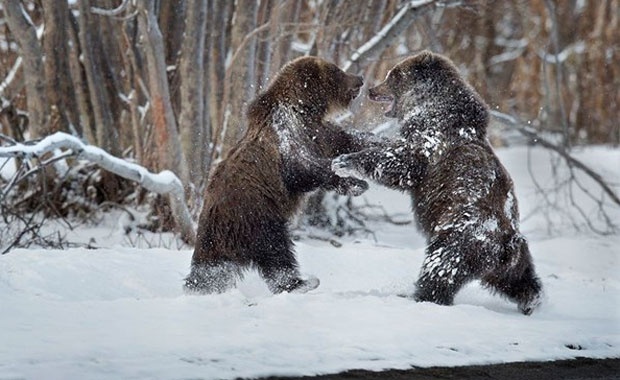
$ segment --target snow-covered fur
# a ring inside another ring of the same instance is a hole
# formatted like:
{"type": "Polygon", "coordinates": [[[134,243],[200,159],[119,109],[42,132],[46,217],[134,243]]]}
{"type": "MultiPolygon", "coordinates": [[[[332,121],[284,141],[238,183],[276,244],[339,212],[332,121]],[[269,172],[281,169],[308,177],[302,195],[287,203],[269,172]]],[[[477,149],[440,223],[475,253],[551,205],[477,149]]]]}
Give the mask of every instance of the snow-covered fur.
{"type": "Polygon", "coordinates": [[[411,192],[414,213],[418,224],[427,237],[428,245],[414,296],[418,301],[429,301],[441,304],[452,304],[455,295],[464,284],[478,278],[483,284],[516,302],[523,314],[530,314],[540,302],[541,283],[536,275],[526,240],[519,232],[519,215],[511,178],[494,153],[486,138],[486,132],[489,116],[488,108],[476,91],[463,80],[454,65],[445,57],[425,51],[402,61],[389,72],[384,82],[369,90],[369,99],[392,103],[386,115],[398,119],[401,129],[400,138],[383,146],[341,156],[333,161],[332,169],[340,175],[372,179],[386,186],[411,192]]]}
{"type": "Polygon", "coordinates": [[[185,290],[201,293],[219,293],[230,289],[247,268],[256,268],[274,293],[285,291],[307,291],[317,287],[319,283],[317,278],[301,279],[287,224],[297,210],[304,193],[320,188],[334,190],[340,194],[359,195],[369,187],[365,181],[353,178],[341,178],[331,171],[331,160],[340,154],[357,151],[367,147],[367,140],[361,132],[349,131],[325,120],[331,113],[345,109],[358,94],[363,83],[361,77],[347,74],[334,65],[316,57],[304,57],[287,64],[276,77],[268,89],[257,97],[249,106],[246,133],[214,171],[207,186],[204,205],[200,216],[196,244],[192,259],[191,270],[185,281],[185,290]]]}

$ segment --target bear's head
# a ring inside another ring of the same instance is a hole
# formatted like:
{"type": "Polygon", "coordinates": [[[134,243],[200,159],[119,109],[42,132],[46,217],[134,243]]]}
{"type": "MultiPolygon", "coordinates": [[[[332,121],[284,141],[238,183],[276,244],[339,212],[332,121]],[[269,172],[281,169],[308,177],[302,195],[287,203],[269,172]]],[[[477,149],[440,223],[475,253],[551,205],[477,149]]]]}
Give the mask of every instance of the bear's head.
{"type": "Polygon", "coordinates": [[[282,104],[292,108],[310,118],[321,120],[330,113],[344,110],[349,106],[352,100],[358,96],[363,85],[363,77],[346,73],[334,64],[317,57],[309,56],[295,59],[284,66],[275,78],[263,96],[266,101],[282,104]]]}
{"type": "Polygon", "coordinates": [[[448,134],[458,133],[466,130],[471,133],[473,137],[484,137],[488,118],[488,107],[472,87],[463,80],[454,64],[447,57],[427,51],[423,51],[400,62],[389,71],[384,81],[376,86],[369,89],[368,95],[370,100],[380,102],[388,102],[390,105],[385,115],[392,118],[396,118],[403,122],[403,128],[429,129],[427,128],[439,129],[448,134]]]}

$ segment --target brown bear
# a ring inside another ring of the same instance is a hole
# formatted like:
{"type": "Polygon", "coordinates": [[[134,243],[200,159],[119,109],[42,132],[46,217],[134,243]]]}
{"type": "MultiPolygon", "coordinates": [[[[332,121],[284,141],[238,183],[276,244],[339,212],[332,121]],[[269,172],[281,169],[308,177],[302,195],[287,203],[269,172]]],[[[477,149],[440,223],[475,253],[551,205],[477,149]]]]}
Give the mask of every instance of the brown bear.
{"type": "Polygon", "coordinates": [[[452,62],[444,56],[424,51],[401,62],[391,69],[384,82],[369,90],[369,99],[392,104],[385,115],[397,119],[400,127],[400,138],[385,145],[342,156],[333,161],[332,168],[339,175],[371,179],[391,188],[407,191],[411,194],[414,213],[418,224],[427,237],[427,249],[413,298],[419,301],[428,301],[440,304],[452,304],[455,294],[469,281],[479,279],[482,284],[516,302],[521,312],[528,315],[540,304],[541,284],[536,275],[526,240],[519,231],[519,215],[512,180],[486,139],[486,131],[489,120],[488,106],[471,86],[465,82],[452,62]]]}
{"type": "Polygon", "coordinates": [[[235,286],[236,280],[242,277],[246,269],[256,269],[265,280],[270,290],[275,293],[286,291],[304,292],[316,288],[319,283],[317,278],[301,279],[287,224],[299,207],[304,194],[320,188],[348,195],[359,195],[369,187],[365,181],[353,178],[342,178],[331,172],[331,160],[341,154],[357,151],[370,146],[368,134],[344,129],[326,119],[332,114],[345,110],[359,93],[363,83],[362,77],[345,73],[335,65],[316,57],[301,57],[285,65],[266,90],[248,106],[246,133],[213,172],[206,188],[204,205],[200,217],[190,274],[185,278],[185,289],[190,292],[205,293],[221,293],[235,286]]]}

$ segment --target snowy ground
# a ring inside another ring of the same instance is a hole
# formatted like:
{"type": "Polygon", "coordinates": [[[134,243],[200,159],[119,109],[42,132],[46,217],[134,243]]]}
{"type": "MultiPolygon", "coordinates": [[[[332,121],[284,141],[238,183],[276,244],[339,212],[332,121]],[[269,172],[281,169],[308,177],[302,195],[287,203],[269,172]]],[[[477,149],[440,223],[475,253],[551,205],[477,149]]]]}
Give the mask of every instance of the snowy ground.
{"type": "MultiPolygon", "coordinates": [[[[412,225],[398,226],[382,222],[369,222],[376,236],[344,238],[340,249],[324,241],[305,239],[298,242],[297,249],[302,271],[321,278],[321,287],[307,294],[271,295],[256,274],[250,274],[238,289],[225,294],[209,296],[185,296],[180,287],[188,269],[192,250],[178,249],[173,241],[161,241],[166,248],[143,248],[150,241],[124,237],[118,221],[73,232],[67,238],[86,242],[93,238],[101,250],[73,249],[62,251],[16,250],[0,257],[0,379],[226,379],[272,375],[307,375],[336,372],[354,368],[375,370],[416,366],[446,366],[582,357],[603,358],[620,356],[620,235],[601,236],[572,228],[580,219],[569,220],[568,207],[556,211],[542,206],[527,169],[527,148],[515,148],[498,152],[514,178],[523,218],[522,231],[529,239],[536,266],[545,288],[546,298],[542,308],[529,317],[519,314],[515,306],[473,284],[463,290],[452,307],[416,303],[397,295],[410,292],[423,258],[424,241],[412,225]]],[[[577,154],[618,186],[620,182],[620,149],[595,148],[577,154]]],[[[407,196],[373,187],[363,198],[409,219],[407,196]]],[[[537,181],[546,186],[554,186],[548,175],[549,153],[534,149],[532,159],[537,181]]],[[[608,208],[616,222],[620,222],[620,209],[608,208]]],[[[598,194],[599,190],[583,179],[584,187],[598,194]]],[[[594,208],[585,205],[585,214],[596,214],[594,208]]]]}

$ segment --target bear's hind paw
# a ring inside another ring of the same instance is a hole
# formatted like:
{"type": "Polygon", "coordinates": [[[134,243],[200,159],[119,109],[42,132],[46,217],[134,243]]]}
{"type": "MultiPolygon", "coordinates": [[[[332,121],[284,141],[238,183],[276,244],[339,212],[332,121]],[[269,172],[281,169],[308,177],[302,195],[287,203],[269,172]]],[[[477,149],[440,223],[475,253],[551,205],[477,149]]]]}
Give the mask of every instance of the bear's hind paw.
{"type": "Polygon", "coordinates": [[[306,293],[317,288],[320,284],[320,280],[317,277],[311,276],[305,280],[301,280],[299,284],[294,288],[290,290],[289,291],[289,292],[294,293],[299,293],[301,294],[306,293]]]}
{"type": "Polygon", "coordinates": [[[518,305],[519,311],[525,315],[530,315],[534,312],[533,311],[540,307],[542,303],[542,297],[540,293],[538,293],[529,299],[525,301],[519,302],[518,305]]]}
{"type": "Polygon", "coordinates": [[[287,287],[286,291],[290,293],[297,293],[301,294],[306,293],[317,288],[320,284],[320,280],[313,276],[311,276],[306,279],[298,279],[292,284],[287,287]]]}
{"type": "Polygon", "coordinates": [[[221,264],[223,265],[193,266],[190,273],[185,279],[183,288],[186,294],[212,294],[223,293],[234,287],[236,282],[235,280],[238,269],[229,264],[221,264]]]}

